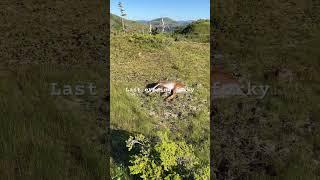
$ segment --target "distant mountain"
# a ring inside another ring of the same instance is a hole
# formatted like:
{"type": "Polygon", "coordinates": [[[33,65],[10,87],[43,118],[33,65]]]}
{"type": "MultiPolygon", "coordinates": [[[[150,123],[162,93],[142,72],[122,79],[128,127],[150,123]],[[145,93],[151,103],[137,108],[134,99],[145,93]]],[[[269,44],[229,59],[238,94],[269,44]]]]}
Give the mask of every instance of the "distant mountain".
{"type": "Polygon", "coordinates": [[[146,20],[137,20],[137,22],[145,24],[148,24],[150,22],[146,20]]]}
{"type": "Polygon", "coordinates": [[[193,20],[187,20],[185,21],[177,21],[177,23],[179,23],[181,25],[186,25],[191,23],[195,21],[193,20]]]}
{"type": "Polygon", "coordinates": [[[154,19],[150,21],[152,24],[157,25],[161,24],[162,19],[164,19],[162,20],[166,23],[164,24],[171,25],[177,25],[178,24],[177,21],[176,21],[172,19],[167,17],[163,17],[163,18],[160,18],[154,19]]]}
{"type": "MultiPolygon", "coordinates": [[[[178,26],[185,25],[189,24],[193,22],[193,20],[177,21],[174,20],[170,18],[166,17],[164,19],[165,24],[173,25],[174,26],[178,26]]],[[[159,25],[161,22],[161,18],[156,18],[158,19],[154,19],[150,21],[146,20],[137,20],[137,22],[145,24],[149,24],[150,23],[154,25],[159,25]]]]}
{"type": "Polygon", "coordinates": [[[163,19],[165,26],[165,31],[170,32],[174,31],[179,27],[187,25],[194,21],[190,20],[184,21],[176,21],[168,17],[160,17],[162,18],[157,18],[149,21],[145,20],[139,20],[138,22],[142,23],[147,25],[152,24],[152,26],[155,28],[159,28],[160,30],[162,23],[162,19],[163,19]]]}

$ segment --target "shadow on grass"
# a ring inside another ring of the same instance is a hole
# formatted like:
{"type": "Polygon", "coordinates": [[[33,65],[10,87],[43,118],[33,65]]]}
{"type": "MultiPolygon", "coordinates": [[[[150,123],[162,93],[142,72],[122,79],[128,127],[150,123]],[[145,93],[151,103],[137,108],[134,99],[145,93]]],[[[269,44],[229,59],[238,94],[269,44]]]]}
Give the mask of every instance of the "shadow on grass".
{"type": "MultiPolygon", "coordinates": [[[[145,88],[145,89],[149,89],[153,88],[158,84],[156,83],[150,83],[146,85],[145,88]]],[[[149,93],[145,91],[142,93],[147,96],[149,95],[149,93]]]]}
{"type": "Polygon", "coordinates": [[[129,165],[129,161],[130,155],[127,147],[126,146],[126,142],[132,134],[128,132],[123,130],[119,130],[111,129],[111,137],[112,141],[111,146],[111,156],[115,162],[115,163],[125,165],[123,166],[127,166],[129,165]]]}
{"type": "Polygon", "coordinates": [[[151,83],[147,84],[145,88],[152,88],[158,84],[159,83],[151,83]]]}

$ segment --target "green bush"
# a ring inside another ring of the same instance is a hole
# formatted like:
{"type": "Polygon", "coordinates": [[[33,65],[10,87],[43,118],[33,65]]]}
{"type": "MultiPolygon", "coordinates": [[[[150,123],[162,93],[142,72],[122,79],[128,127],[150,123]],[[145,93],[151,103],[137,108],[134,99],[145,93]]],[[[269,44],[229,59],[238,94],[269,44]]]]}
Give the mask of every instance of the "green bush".
{"type": "Polygon", "coordinates": [[[128,179],[127,172],[126,166],[125,168],[123,165],[116,165],[112,163],[111,166],[111,179],[113,180],[117,180],[128,179]]]}
{"type": "Polygon", "coordinates": [[[156,138],[150,139],[147,138],[141,134],[134,137],[131,136],[126,142],[129,150],[136,152],[131,157],[131,162],[132,166],[129,166],[130,172],[133,175],[139,175],[143,179],[201,179],[209,179],[209,166],[201,164],[199,159],[195,156],[194,149],[191,145],[189,145],[184,141],[175,141],[169,138],[169,131],[163,131],[165,132],[160,132],[156,138]]]}

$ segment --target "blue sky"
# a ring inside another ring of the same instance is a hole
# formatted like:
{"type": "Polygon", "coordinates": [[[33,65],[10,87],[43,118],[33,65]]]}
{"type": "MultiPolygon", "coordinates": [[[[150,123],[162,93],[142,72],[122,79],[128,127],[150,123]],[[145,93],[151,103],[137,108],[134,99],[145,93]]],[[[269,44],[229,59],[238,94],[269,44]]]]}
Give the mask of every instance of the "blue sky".
{"type": "MultiPolygon", "coordinates": [[[[125,8],[126,13],[128,14],[127,19],[136,20],[150,20],[161,17],[169,17],[175,20],[187,20],[206,19],[210,19],[210,0],[121,0],[123,4],[125,8]]],[[[119,10],[118,5],[119,0],[110,0],[110,8],[111,13],[118,15],[120,14],[119,10]]]]}

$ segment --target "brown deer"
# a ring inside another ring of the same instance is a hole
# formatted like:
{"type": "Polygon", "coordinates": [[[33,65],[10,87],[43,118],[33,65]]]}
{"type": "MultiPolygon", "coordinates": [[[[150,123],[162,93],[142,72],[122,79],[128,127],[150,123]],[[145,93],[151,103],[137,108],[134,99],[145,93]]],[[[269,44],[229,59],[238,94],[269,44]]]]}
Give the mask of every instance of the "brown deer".
{"type": "Polygon", "coordinates": [[[158,81],[155,86],[151,89],[151,94],[153,91],[154,93],[157,88],[164,88],[165,90],[170,92],[170,95],[164,99],[167,101],[171,100],[178,94],[186,92],[186,88],[185,85],[179,82],[173,81],[158,81]]]}

